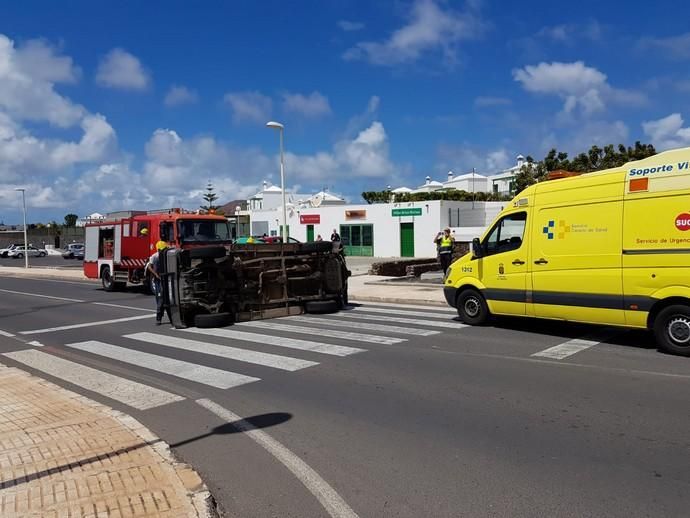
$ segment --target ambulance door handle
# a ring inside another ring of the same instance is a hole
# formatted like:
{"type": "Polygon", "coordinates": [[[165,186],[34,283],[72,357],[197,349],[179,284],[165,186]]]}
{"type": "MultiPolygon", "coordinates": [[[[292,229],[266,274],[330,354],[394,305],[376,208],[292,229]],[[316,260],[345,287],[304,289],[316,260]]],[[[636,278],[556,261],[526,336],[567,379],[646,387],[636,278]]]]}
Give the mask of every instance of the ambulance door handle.
{"type": "Polygon", "coordinates": [[[514,259],[516,260],[512,261],[512,264],[517,266],[520,265],[524,265],[525,263],[526,262],[519,259],[514,259]]]}
{"type": "Polygon", "coordinates": [[[539,259],[534,261],[535,264],[546,264],[549,262],[546,259],[542,258],[539,259]]]}

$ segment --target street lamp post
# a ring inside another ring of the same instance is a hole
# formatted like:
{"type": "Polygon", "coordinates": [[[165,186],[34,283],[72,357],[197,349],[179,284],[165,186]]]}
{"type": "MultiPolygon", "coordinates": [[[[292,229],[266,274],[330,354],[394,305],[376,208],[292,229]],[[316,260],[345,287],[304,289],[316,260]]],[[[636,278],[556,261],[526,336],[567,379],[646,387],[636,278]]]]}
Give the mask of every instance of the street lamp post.
{"type": "Polygon", "coordinates": [[[28,243],[27,232],[26,215],[25,188],[15,188],[15,191],[21,191],[22,195],[23,205],[23,222],[24,244],[24,250],[25,268],[28,269],[28,243]]]}
{"type": "Polygon", "coordinates": [[[287,243],[288,236],[287,227],[286,191],[285,190],[284,165],[283,146],[283,138],[284,126],[280,122],[270,121],[265,125],[270,128],[276,129],[279,131],[280,143],[280,172],[281,180],[282,202],[283,217],[282,236],[282,242],[287,243]]]}

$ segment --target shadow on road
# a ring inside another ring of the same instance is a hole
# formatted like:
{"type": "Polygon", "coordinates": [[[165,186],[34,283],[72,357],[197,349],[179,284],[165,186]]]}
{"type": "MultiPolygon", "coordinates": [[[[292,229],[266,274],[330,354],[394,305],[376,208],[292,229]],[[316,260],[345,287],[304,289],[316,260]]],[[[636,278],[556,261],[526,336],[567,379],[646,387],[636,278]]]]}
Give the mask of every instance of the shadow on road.
{"type": "MultiPolygon", "coordinates": [[[[261,414],[231,422],[225,423],[212,429],[211,431],[170,445],[171,449],[177,447],[215,435],[225,435],[245,432],[278,425],[292,419],[292,414],[279,412],[273,413],[261,414]]],[[[158,440],[142,442],[83,459],[79,458],[71,462],[33,473],[26,474],[10,480],[1,481],[0,488],[9,488],[33,481],[54,474],[81,468],[89,464],[100,461],[106,458],[112,458],[152,445],[163,442],[158,440]]]]}

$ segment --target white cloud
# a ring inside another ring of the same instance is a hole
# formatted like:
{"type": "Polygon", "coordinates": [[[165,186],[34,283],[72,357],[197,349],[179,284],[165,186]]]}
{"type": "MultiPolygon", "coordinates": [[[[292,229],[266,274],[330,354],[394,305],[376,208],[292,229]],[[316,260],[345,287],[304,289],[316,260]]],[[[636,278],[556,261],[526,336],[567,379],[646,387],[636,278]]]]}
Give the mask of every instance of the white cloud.
{"type": "Polygon", "coordinates": [[[508,106],[512,104],[511,100],[507,98],[501,97],[484,96],[480,96],[474,99],[474,106],[480,108],[485,107],[504,106],[508,106]]]}
{"type": "Polygon", "coordinates": [[[572,114],[578,109],[587,115],[602,111],[606,108],[607,101],[623,104],[636,105],[644,103],[646,99],[643,94],[634,91],[612,88],[607,81],[607,76],[595,68],[587,66],[581,61],[569,63],[562,63],[558,62],[548,63],[543,62],[536,65],[528,65],[521,69],[513,69],[513,76],[516,81],[520,82],[525,90],[535,93],[557,95],[564,100],[563,110],[564,114],[572,114]]]}
{"type": "Polygon", "coordinates": [[[183,86],[173,84],[167,93],[164,99],[164,104],[169,107],[173,107],[188,104],[194,104],[198,102],[198,95],[195,91],[183,86]]]}
{"type": "Polygon", "coordinates": [[[574,44],[579,42],[584,39],[591,41],[599,41],[602,36],[603,28],[596,20],[592,20],[584,24],[562,24],[544,27],[537,32],[537,36],[546,38],[558,42],[566,44],[574,44]]]}
{"type": "Polygon", "coordinates": [[[233,121],[238,122],[247,121],[257,123],[264,123],[268,121],[271,115],[272,109],[272,102],[271,98],[264,95],[257,91],[241,92],[227,93],[224,97],[224,102],[230,106],[233,112],[233,121]]]}
{"type": "Polygon", "coordinates": [[[287,112],[297,113],[306,117],[314,118],[330,114],[331,108],[327,97],[316,91],[306,96],[302,94],[285,93],[283,96],[283,109],[287,112]]]}
{"type": "Polygon", "coordinates": [[[393,66],[417,61],[424,53],[440,50],[447,62],[454,62],[457,44],[462,40],[475,38],[483,32],[484,24],[473,9],[462,12],[449,9],[445,10],[433,0],[416,0],[413,4],[408,23],[391,34],[389,38],[381,42],[366,41],[358,43],[344,53],[343,58],[347,60],[365,60],[374,65],[393,66]]]}
{"type": "Polygon", "coordinates": [[[24,73],[34,78],[54,83],[76,83],[79,79],[81,75],[81,70],[74,65],[71,57],[58,55],[55,48],[51,44],[45,40],[39,39],[27,40],[27,42],[15,50],[15,56],[19,69],[24,73]]]}
{"type": "Polygon", "coordinates": [[[644,50],[650,50],[655,52],[655,56],[678,59],[690,59],[690,31],[683,34],[661,38],[657,38],[651,37],[643,38],[638,42],[638,47],[644,50]]]}
{"type": "Polygon", "coordinates": [[[443,144],[438,147],[437,153],[438,157],[435,169],[441,172],[454,171],[456,175],[463,174],[471,172],[474,167],[477,173],[486,174],[495,174],[515,164],[514,158],[518,153],[511,154],[506,148],[502,147],[491,150],[483,150],[467,144],[457,146],[451,145],[443,144]]]}
{"type": "Polygon", "coordinates": [[[339,20],[337,23],[341,30],[348,32],[352,32],[361,30],[365,27],[364,23],[345,20],[339,20]]]}
{"type": "Polygon", "coordinates": [[[650,138],[653,145],[659,150],[682,147],[690,145],[690,127],[683,127],[684,121],[682,117],[679,113],[673,113],[665,117],[657,120],[647,121],[642,124],[644,133],[650,138]]]}
{"type": "Polygon", "coordinates": [[[144,90],[149,87],[151,81],[149,73],[145,70],[138,58],[124,50],[119,48],[115,48],[108,53],[101,61],[98,68],[96,76],[96,82],[100,85],[104,87],[128,90],[144,90]]]}

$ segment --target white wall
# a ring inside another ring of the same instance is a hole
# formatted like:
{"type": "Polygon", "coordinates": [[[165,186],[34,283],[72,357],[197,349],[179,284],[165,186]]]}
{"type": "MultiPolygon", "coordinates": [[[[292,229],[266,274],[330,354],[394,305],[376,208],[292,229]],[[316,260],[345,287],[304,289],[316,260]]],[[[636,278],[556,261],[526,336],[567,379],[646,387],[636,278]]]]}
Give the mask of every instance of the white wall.
{"type": "MultiPolygon", "coordinates": [[[[340,224],[373,224],[374,255],[378,257],[398,257],[400,253],[400,223],[414,223],[415,257],[435,257],[436,247],[433,240],[437,232],[450,224],[449,212],[460,215],[460,225],[453,226],[487,227],[505,204],[501,202],[475,202],[474,209],[471,202],[447,201],[431,201],[385,204],[371,204],[328,206],[316,208],[288,211],[288,224],[290,228],[290,236],[300,241],[307,241],[307,224],[300,224],[299,215],[320,215],[320,224],[314,224],[314,239],[319,233],[324,240],[329,240],[334,227],[340,233],[340,224]],[[419,208],[423,211],[421,216],[392,216],[392,209],[419,208]],[[346,211],[366,211],[366,218],[346,219],[346,211]]],[[[252,223],[263,221],[268,223],[269,232],[274,231],[278,234],[282,214],[280,210],[251,212],[252,223]]]]}

